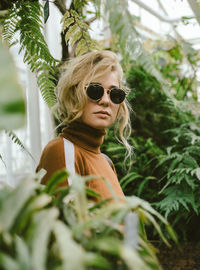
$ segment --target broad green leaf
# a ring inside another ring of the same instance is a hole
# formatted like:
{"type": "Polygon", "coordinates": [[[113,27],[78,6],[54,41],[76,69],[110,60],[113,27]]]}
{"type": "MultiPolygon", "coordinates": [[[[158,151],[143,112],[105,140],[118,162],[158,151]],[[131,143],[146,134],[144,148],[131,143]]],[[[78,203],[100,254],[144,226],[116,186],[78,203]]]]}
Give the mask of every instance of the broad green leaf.
{"type": "Polygon", "coordinates": [[[3,252],[0,252],[0,268],[4,270],[19,270],[19,266],[18,262],[14,260],[11,256],[3,252]]]}
{"type": "Polygon", "coordinates": [[[101,251],[104,252],[114,255],[119,256],[120,252],[121,244],[119,240],[113,237],[103,237],[97,240],[92,241],[91,246],[96,248],[101,251]]]}
{"type": "Polygon", "coordinates": [[[60,256],[62,260],[62,270],[68,269],[66,270],[75,270],[79,269],[80,270],[84,270],[84,263],[85,257],[84,259],[85,254],[84,249],[79,244],[74,241],[72,237],[71,232],[65,224],[60,221],[56,221],[53,228],[53,231],[55,235],[58,246],[60,256]]]}
{"type": "Polygon", "coordinates": [[[140,257],[136,250],[132,249],[129,248],[125,246],[121,246],[120,251],[120,256],[125,262],[129,270],[149,270],[149,267],[145,264],[144,260],[140,257]]]}
{"type": "Polygon", "coordinates": [[[25,269],[29,269],[30,267],[30,254],[28,246],[23,239],[17,236],[16,237],[16,256],[17,254],[16,258],[19,263],[20,267],[20,269],[25,270],[25,269]]]}
{"type": "Polygon", "coordinates": [[[140,248],[142,249],[138,250],[138,251],[142,258],[144,258],[145,262],[146,262],[150,269],[154,269],[163,270],[156,256],[155,249],[150,242],[146,241],[144,241],[141,237],[140,239],[140,248]]]}
{"type": "Polygon", "coordinates": [[[48,252],[48,243],[50,235],[51,232],[54,225],[55,220],[57,219],[59,213],[57,208],[52,208],[50,209],[40,211],[34,215],[33,220],[33,221],[30,226],[28,233],[28,243],[30,248],[31,254],[31,267],[34,269],[46,270],[45,266],[48,252]]]}
{"type": "Polygon", "coordinates": [[[67,170],[62,170],[58,172],[57,172],[50,178],[45,187],[44,192],[49,193],[47,194],[52,194],[56,189],[57,187],[58,189],[59,184],[64,183],[62,182],[67,181],[67,178],[69,175],[70,174],[65,171],[67,170]]]}
{"type": "Polygon", "coordinates": [[[85,262],[88,267],[95,267],[108,270],[113,270],[113,269],[109,261],[104,258],[103,255],[102,255],[95,253],[87,252],[85,256],[85,262]]]}
{"type": "Polygon", "coordinates": [[[150,221],[158,233],[161,238],[165,244],[169,247],[171,246],[164,235],[158,223],[153,216],[154,215],[152,215],[146,211],[144,210],[142,210],[140,209],[141,212],[146,212],[143,214],[147,217],[148,221],[150,221]]]}
{"type": "Polygon", "coordinates": [[[14,231],[20,231],[24,229],[24,227],[26,227],[29,221],[29,220],[34,213],[35,212],[41,209],[42,209],[49,204],[52,200],[52,198],[46,194],[41,194],[29,201],[28,205],[23,210],[21,213],[16,219],[14,227],[14,231]]]}
{"type": "Polygon", "coordinates": [[[84,178],[79,176],[80,175],[73,175],[72,177],[71,175],[72,183],[72,194],[74,191],[74,206],[77,212],[78,220],[78,222],[81,222],[85,220],[87,216],[88,212],[87,207],[87,202],[85,190],[85,180],[84,178]]]}
{"type": "Polygon", "coordinates": [[[35,189],[38,185],[37,183],[30,179],[25,179],[14,189],[9,194],[5,200],[2,203],[0,207],[0,231],[5,230],[9,230],[14,224],[16,218],[19,214],[21,210],[24,206],[27,201],[30,197],[32,195],[35,193],[35,189]]]}
{"type": "Polygon", "coordinates": [[[6,47],[2,43],[0,39],[0,60],[1,58],[0,65],[0,129],[9,129],[9,130],[18,128],[24,125],[25,121],[25,105],[21,87],[20,86],[16,75],[17,73],[13,60],[6,47]]]}
{"type": "Polygon", "coordinates": [[[96,198],[97,197],[101,197],[101,195],[93,190],[89,188],[86,187],[86,194],[89,196],[96,198]]]}

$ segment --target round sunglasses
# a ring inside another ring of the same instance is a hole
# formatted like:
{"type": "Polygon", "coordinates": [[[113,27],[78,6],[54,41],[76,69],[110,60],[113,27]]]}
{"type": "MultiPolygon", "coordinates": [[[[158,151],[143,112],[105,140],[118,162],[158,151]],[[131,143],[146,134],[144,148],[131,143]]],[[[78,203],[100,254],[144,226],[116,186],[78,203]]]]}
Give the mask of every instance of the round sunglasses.
{"type": "MultiPolygon", "coordinates": [[[[97,83],[92,83],[86,88],[86,92],[89,98],[95,101],[99,101],[103,96],[104,94],[104,90],[103,86],[97,83]]],[[[114,87],[109,90],[107,90],[107,92],[110,96],[111,101],[115,104],[119,104],[123,102],[125,98],[126,94],[125,91],[117,87],[114,87]]]]}

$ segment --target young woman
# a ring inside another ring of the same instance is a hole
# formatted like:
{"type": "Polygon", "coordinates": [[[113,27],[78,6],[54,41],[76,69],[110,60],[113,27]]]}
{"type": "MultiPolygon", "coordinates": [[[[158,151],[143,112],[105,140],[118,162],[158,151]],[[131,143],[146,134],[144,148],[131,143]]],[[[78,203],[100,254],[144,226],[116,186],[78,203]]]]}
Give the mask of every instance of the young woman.
{"type": "MultiPolygon", "coordinates": [[[[65,168],[69,171],[74,172],[82,176],[91,175],[100,175],[106,178],[110,183],[114,192],[118,196],[124,196],[118,180],[114,167],[100,151],[100,147],[103,142],[106,133],[106,129],[115,123],[116,127],[119,131],[120,141],[127,147],[129,154],[131,151],[127,138],[130,130],[129,119],[129,112],[127,107],[126,94],[125,88],[122,84],[122,80],[123,72],[115,54],[110,51],[97,51],[88,53],[82,56],[75,58],[68,62],[61,76],[56,90],[57,100],[57,110],[59,118],[65,126],[59,136],[48,143],[44,149],[38,166],[37,171],[44,167],[47,172],[41,182],[45,184],[48,180],[55,172],[65,168]]],[[[88,182],[88,187],[96,191],[104,198],[109,198],[111,194],[105,182],[102,179],[98,178],[88,182]]],[[[69,178],[64,185],[71,184],[69,178]]]]}

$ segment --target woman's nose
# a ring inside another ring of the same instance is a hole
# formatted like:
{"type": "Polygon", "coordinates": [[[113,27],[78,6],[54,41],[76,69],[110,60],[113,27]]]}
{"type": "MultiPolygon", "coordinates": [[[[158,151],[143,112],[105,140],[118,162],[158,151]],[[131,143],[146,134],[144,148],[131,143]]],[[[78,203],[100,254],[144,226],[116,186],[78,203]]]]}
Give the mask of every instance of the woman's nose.
{"type": "Polygon", "coordinates": [[[102,97],[99,102],[99,104],[106,104],[106,105],[110,103],[110,100],[109,91],[105,90],[104,89],[104,93],[102,97]]]}

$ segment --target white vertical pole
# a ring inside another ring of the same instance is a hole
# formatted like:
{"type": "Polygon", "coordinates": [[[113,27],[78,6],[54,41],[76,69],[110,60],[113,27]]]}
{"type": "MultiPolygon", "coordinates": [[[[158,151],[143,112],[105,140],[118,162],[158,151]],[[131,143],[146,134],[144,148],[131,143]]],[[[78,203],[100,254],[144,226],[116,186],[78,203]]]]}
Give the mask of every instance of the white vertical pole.
{"type": "MultiPolygon", "coordinates": [[[[61,31],[61,27],[60,20],[62,16],[58,10],[54,5],[50,5],[50,15],[45,25],[44,26],[44,36],[51,54],[57,59],[61,59],[61,45],[60,47],[61,41],[61,34],[60,36],[61,31]]],[[[54,136],[54,129],[51,116],[52,114],[46,103],[42,101],[43,112],[44,123],[45,131],[42,138],[42,146],[46,145],[48,141],[52,139],[54,136]]]]}
{"type": "Polygon", "coordinates": [[[41,112],[42,124],[41,129],[42,141],[41,139],[42,147],[42,148],[51,140],[54,138],[54,130],[51,115],[52,114],[51,111],[47,105],[42,98],[41,103],[42,108],[41,112]]]}
{"type": "Polygon", "coordinates": [[[27,86],[28,84],[27,95],[27,107],[28,125],[30,140],[30,149],[31,153],[35,160],[35,161],[36,162],[32,161],[32,173],[34,173],[36,166],[38,163],[41,153],[41,141],[40,122],[40,118],[39,97],[39,92],[37,84],[37,82],[35,74],[30,71],[30,69],[28,69],[28,73],[27,75],[28,79],[27,86]]]}

